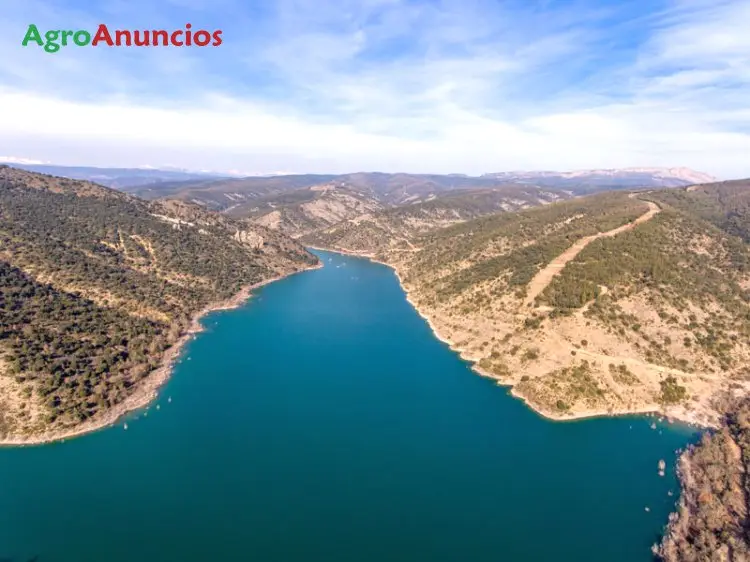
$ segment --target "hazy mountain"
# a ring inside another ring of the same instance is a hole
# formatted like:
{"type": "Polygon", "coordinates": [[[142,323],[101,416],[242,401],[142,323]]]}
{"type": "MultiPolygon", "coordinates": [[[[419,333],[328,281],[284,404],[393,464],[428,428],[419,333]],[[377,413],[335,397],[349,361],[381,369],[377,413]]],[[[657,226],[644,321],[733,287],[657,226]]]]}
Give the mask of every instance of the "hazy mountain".
{"type": "Polygon", "coordinates": [[[489,189],[465,189],[446,192],[436,196],[432,195],[425,201],[404,204],[351,218],[327,228],[319,229],[304,236],[301,241],[316,246],[358,252],[369,255],[380,255],[388,250],[411,251],[414,246],[410,242],[426,232],[494,213],[512,211],[546,204],[571,197],[567,192],[540,189],[528,186],[508,185],[489,189]]]}
{"type": "Polygon", "coordinates": [[[137,195],[148,198],[166,197],[194,202],[215,210],[243,208],[251,209],[256,201],[297,190],[325,184],[360,194],[387,206],[424,201],[445,192],[469,189],[488,189],[506,186],[510,183],[504,180],[454,175],[392,174],[375,172],[334,175],[318,175],[312,174],[263,177],[236,178],[165,183],[136,190],[137,195]]]}
{"type": "Polygon", "coordinates": [[[204,179],[163,183],[134,190],[139,196],[147,198],[170,197],[194,202],[215,210],[222,210],[269,196],[326,183],[360,193],[388,206],[422,201],[446,192],[468,189],[488,189],[515,184],[564,190],[579,194],[617,189],[681,186],[715,180],[711,176],[683,168],[668,169],[646,168],[634,168],[621,170],[590,170],[574,172],[503,172],[474,177],[458,174],[418,174],[367,172],[333,175],[310,174],[218,179],[204,179]]]}
{"type": "Polygon", "coordinates": [[[310,174],[255,176],[241,178],[224,176],[218,174],[166,169],[81,167],[29,164],[13,165],[28,170],[77,179],[83,179],[125,191],[146,199],[173,198],[194,202],[213,210],[221,210],[264,197],[322,184],[329,183],[361,193],[386,205],[394,205],[423,200],[447,191],[492,188],[509,184],[520,184],[567,190],[577,194],[608,190],[644,187],[672,187],[717,181],[712,176],[685,168],[642,168],[583,170],[568,172],[542,171],[517,171],[492,173],[477,177],[460,174],[421,174],[366,172],[343,174],[310,174]]]}
{"type": "Polygon", "coordinates": [[[178,170],[166,170],[146,168],[103,168],[84,166],[65,166],[38,164],[10,163],[12,167],[56,176],[89,181],[128,192],[133,192],[144,186],[151,186],[164,182],[187,181],[199,181],[220,178],[222,175],[178,170]]]}
{"type": "Polygon", "coordinates": [[[314,186],[260,198],[249,202],[238,203],[224,211],[227,215],[241,217],[250,217],[253,222],[273,229],[277,229],[293,237],[298,237],[368,213],[378,212],[384,208],[380,202],[362,193],[332,184],[321,184],[314,186]]]}
{"type": "Polygon", "coordinates": [[[325,175],[306,174],[300,175],[192,180],[176,182],[167,182],[152,186],[148,186],[131,190],[135,194],[145,199],[166,198],[178,199],[192,202],[213,210],[225,210],[238,204],[251,203],[259,199],[295,190],[325,183],[335,179],[336,175],[325,175]]]}
{"type": "Polygon", "coordinates": [[[485,178],[456,175],[414,174],[398,173],[394,174],[380,173],[356,173],[339,176],[335,180],[345,186],[362,192],[389,205],[395,205],[425,201],[442,193],[470,189],[488,189],[506,186],[509,182],[492,178],[485,178]]]}
{"type": "Polygon", "coordinates": [[[563,189],[568,189],[581,193],[612,189],[623,189],[641,187],[676,187],[717,181],[713,176],[686,168],[627,168],[623,169],[604,169],[582,170],[567,172],[545,171],[523,171],[501,172],[486,174],[482,177],[500,179],[511,182],[525,182],[563,189]]]}

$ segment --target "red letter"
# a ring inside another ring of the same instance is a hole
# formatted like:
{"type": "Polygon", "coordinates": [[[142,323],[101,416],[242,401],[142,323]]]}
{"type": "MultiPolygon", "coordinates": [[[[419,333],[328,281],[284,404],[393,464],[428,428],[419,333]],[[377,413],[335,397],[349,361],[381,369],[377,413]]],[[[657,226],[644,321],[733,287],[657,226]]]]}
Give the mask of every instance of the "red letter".
{"type": "Polygon", "coordinates": [[[219,46],[223,43],[222,42],[221,36],[222,32],[221,30],[218,30],[213,33],[213,37],[214,41],[212,45],[213,46],[219,46]]]}
{"type": "Polygon", "coordinates": [[[169,37],[166,30],[152,30],[153,38],[153,46],[159,46],[158,37],[160,37],[163,39],[163,46],[169,46],[169,37]]]}
{"type": "Polygon", "coordinates": [[[150,35],[148,31],[144,31],[142,32],[137,30],[133,32],[133,41],[136,46],[150,46],[150,35]],[[143,33],[143,37],[141,40],[140,34],[143,33]]]}
{"type": "Polygon", "coordinates": [[[97,46],[100,41],[104,41],[109,47],[114,46],[114,43],[106,25],[104,24],[100,24],[94,37],[92,41],[92,46],[97,46]]]}
{"type": "Polygon", "coordinates": [[[182,41],[178,41],[177,37],[178,37],[183,34],[183,30],[179,30],[174,32],[173,32],[171,36],[171,42],[173,46],[183,46],[184,43],[182,41]]]}
{"type": "Polygon", "coordinates": [[[194,41],[196,45],[201,47],[206,46],[210,43],[211,39],[211,34],[204,30],[200,30],[194,33],[194,41]]]}
{"type": "Polygon", "coordinates": [[[124,36],[126,46],[131,46],[132,42],[131,35],[130,31],[124,30],[116,30],[115,35],[115,42],[117,46],[122,46],[122,40],[124,36]]]}
{"type": "Polygon", "coordinates": [[[186,27],[187,31],[186,32],[186,45],[191,47],[192,43],[191,41],[192,37],[191,31],[189,31],[192,27],[190,23],[187,23],[185,27],[186,27]]]}

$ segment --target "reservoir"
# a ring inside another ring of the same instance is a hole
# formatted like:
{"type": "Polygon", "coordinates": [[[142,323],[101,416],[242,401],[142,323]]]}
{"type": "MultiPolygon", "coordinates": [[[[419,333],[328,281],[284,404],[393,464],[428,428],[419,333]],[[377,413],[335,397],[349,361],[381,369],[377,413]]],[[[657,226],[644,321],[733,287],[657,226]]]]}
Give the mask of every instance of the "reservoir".
{"type": "Polygon", "coordinates": [[[559,423],[543,419],[492,381],[475,375],[466,363],[439,340],[408,303],[393,272],[385,266],[338,254],[317,252],[326,266],[263,287],[242,308],[214,313],[204,319],[206,330],[189,343],[156,402],[112,427],[66,442],[34,447],[0,449],[0,560],[50,562],[195,562],[234,561],[281,562],[548,561],[595,562],[648,562],[678,497],[674,452],[698,438],[693,429],[641,417],[598,419],[559,423]],[[666,476],[658,476],[659,459],[667,461],[666,476]]]}

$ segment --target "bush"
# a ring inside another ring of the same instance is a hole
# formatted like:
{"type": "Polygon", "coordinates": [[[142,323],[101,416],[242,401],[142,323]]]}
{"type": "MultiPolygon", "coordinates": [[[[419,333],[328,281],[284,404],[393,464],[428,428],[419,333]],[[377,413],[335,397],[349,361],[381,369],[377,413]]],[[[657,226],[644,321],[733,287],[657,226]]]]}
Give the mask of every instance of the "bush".
{"type": "Polygon", "coordinates": [[[664,404],[676,404],[681,402],[687,398],[687,392],[685,387],[678,384],[677,380],[674,376],[670,375],[665,380],[660,381],[661,393],[660,401],[664,404]]]}

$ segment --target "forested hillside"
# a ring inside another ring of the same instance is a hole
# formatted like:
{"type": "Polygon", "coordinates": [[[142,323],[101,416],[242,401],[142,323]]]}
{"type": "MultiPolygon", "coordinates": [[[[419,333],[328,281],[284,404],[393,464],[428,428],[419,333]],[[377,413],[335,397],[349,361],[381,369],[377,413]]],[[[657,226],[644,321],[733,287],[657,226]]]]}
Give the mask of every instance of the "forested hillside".
{"type": "Polygon", "coordinates": [[[1,167],[0,176],[0,373],[0,434],[13,436],[66,428],[98,417],[130,395],[159,363],[163,354],[187,329],[193,316],[208,305],[227,299],[246,286],[310,266],[317,259],[284,235],[245,221],[236,221],[181,202],[146,202],[95,184],[1,167]]]}
{"type": "Polygon", "coordinates": [[[741,238],[746,242],[750,242],[750,180],[736,180],[723,182],[698,185],[679,190],[654,192],[653,196],[658,200],[675,208],[704,219],[730,234],[741,238]]]}
{"type": "Polygon", "coordinates": [[[730,399],[722,405],[725,409],[719,430],[705,434],[699,444],[686,451],[680,459],[679,470],[682,487],[678,511],[671,515],[667,534],[660,545],[654,547],[654,552],[665,562],[724,561],[739,562],[750,560],[750,534],[748,530],[748,517],[750,506],[750,482],[747,475],[750,470],[750,399],[730,399]]]}
{"type": "Polygon", "coordinates": [[[303,242],[316,246],[358,252],[369,255],[380,255],[388,251],[411,251],[415,247],[411,242],[424,233],[479,217],[500,212],[507,212],[545,204],[571,197],[568,193],[541,189],[531,186],[505,186],[489,189],[461,190],[440,195],[423,202],[406,204],[358,216],[325,229],[319,229],[303,237],[303,242]]]}
{"type": "Polygon", "coordinates": [[[697,212],[695,200],[704,201],[702,187],[637,193],[605,193],[514,212],[501,213],[418,234],[404,234],[401,245],[377,246],[378,252],[369,252],[375,235],[369,226],[352,221],[345,236],[335,238],[336,228],[326,231],[327,238],[317,235],[322,246],[347,249],[376,256],[396,267],[416,307],[427,316],[440,335],[449,340],[486,375],[513,386],[513,392],[543,414],[562,419],[586,415],[661,410],[682,418],[710,423],[718,418],[711,398],[720,391],[745,391],[750,379],[750,250],[739,236],[742,193],[709,191],[712,213],[697,212]]]}
{"type": "Polygon", "coordinates": [[[231,216],[251,218],[253,222],[279,231],[295,238],[318,231],[362,215],[383,210],[383,205],[376,200],[360,193],[332,184],[321,184],[308,188],[300,189],[277,195],[265,197],[248,203],[240,203],[224,211],[231,216]]]}

